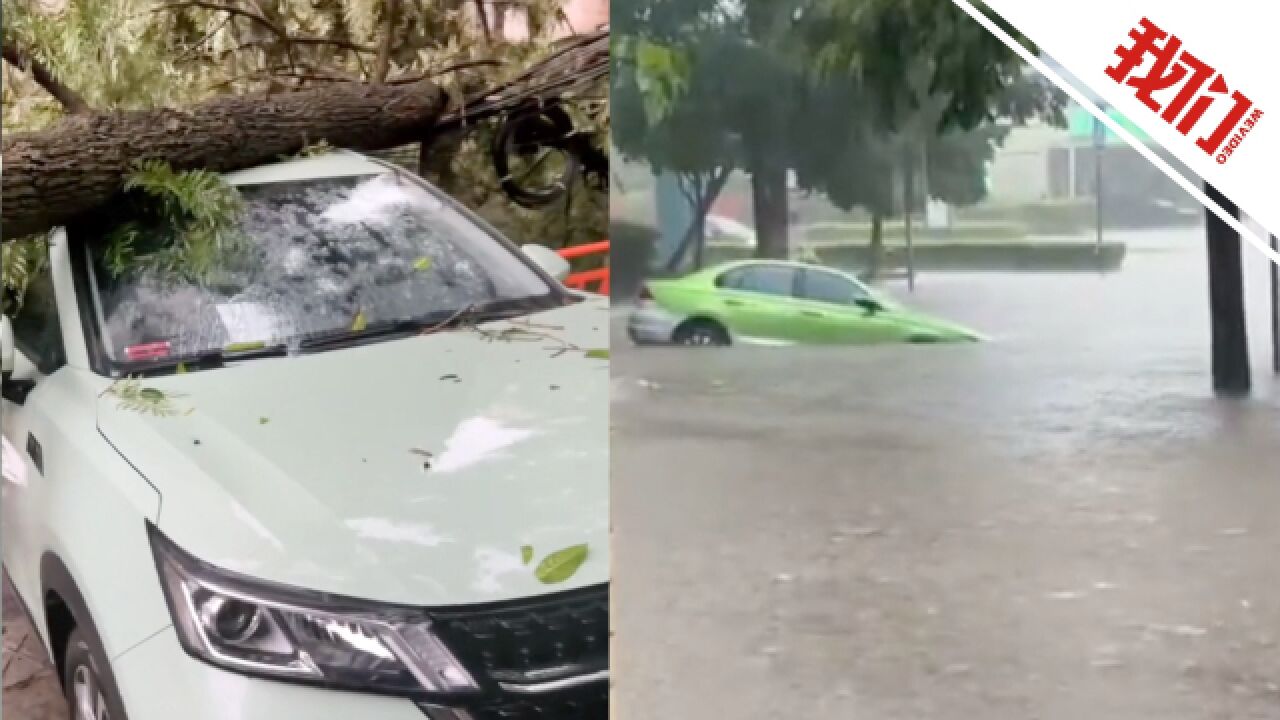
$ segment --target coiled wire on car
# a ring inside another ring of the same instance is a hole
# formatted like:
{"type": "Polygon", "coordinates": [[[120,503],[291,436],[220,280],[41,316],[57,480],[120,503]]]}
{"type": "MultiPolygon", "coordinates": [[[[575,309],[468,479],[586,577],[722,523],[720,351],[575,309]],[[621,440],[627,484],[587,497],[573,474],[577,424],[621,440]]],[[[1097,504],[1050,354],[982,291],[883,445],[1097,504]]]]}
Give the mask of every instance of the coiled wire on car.
{"type": "Polygon", "coordinates": [[[566,196],[577,174],[582,173],[590,184],[607,190],[608,176],[608,159],[606,154],[593,145],[588,134],[578,131],[569,113],[558,102],[539,107],[518,111],[504,117],[491,142],[490,156],[503,192],[514,202],[523,207],[534,209],[544,207],[566,196]],[[548,179],[538,175],[547,159],[557,153],[563,156],[563,168],[548,179]],[[526,167],[514,167],[522,162],[526,167]]]}

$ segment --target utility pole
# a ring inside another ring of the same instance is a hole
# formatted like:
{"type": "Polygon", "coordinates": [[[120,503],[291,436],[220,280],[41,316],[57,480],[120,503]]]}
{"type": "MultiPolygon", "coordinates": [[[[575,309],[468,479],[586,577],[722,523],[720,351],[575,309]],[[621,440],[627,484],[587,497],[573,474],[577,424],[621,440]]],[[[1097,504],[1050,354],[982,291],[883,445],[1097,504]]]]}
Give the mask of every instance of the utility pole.
{"type": "MultiPolygon", "coordinates": [[[[1106,148],[1107,132],[1106,128],[1099,119],[1095,117],[1094,122],[1093,135],[1095,175],[1095,194],[1096,204],[1095,208],[1096,224],[1095,246],[1094,250],[1095,260],[1101,270],[1103,227],[1103,175],[1102,168],[1104,152],[1106,148]]],[[[1102,109],[1105,113],[1105,105],[1102,109]]]]}
{"type": "Polygon", "coordinates": [[[903,158],[903,205],[904,233],[906,260],[906,272],[908,292],[914,292],[915,284],[914,251],[914,244],[912,216],[914,193],[917,183],[915,163],[915,155],[912,151],[910,140],[908,139],[903,158]]]}
{"type": "MultiPolygon", "coordinates": [[[[1251,389],[1251,380],[1243,288],[1243,276],[1240,234],[1206,208],[1206,225],[1210,310],[1212,337],[1212,372],[1215,392],[1222,396],[1239,397],[1248,395],[1251,389]]],[[[1235,218],[1239,217],[1239,207],[1206,182],[1205,191],[1209,199],[1235,218]]]]}

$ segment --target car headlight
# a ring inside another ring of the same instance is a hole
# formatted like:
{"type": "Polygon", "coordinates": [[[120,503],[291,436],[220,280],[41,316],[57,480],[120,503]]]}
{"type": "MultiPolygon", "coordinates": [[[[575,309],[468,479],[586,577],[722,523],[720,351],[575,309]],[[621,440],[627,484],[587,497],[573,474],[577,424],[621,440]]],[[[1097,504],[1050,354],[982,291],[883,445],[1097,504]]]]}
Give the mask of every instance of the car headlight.
{"type": "Polygon", "coordinates": [[[182,646],[192,656],[224,669],[262,677],[305,682],[341,689],[419,697],[448,696],[476,692],[480,686],[432,630],[429,616],[419,611],[356,601],[246,578],[203,562],[175,546],[152,525],[147,526],[165,596],[182,646]]]}

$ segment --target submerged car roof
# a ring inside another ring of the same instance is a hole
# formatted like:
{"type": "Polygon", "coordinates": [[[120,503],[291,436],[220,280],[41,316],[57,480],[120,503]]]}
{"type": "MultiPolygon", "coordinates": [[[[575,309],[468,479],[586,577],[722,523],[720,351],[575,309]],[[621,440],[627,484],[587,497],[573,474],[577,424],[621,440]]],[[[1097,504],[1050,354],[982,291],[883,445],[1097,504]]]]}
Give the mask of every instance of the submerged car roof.
{"type": "Polygon", "coordinates": [[[340,150],[319,155],[288,160],[225,174],[224,179],[231,185],[240,186],[293,181],[297,180],[385,173],[388,168],[372,159],[354,152],[340,150]]]}

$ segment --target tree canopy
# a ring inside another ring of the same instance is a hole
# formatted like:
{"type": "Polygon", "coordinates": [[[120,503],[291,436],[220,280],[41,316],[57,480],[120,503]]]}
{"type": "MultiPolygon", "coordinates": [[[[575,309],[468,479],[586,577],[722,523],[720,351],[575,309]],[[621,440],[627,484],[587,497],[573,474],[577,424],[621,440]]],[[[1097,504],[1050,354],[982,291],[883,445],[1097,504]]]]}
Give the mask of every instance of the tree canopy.
{"type": "MultiPolygon", "coordinates": [[[[5,166],[12,166],[10,153],[39,133],[62,133],[73,141],[79,131],[123,122],[119,113],[173,108],[175,122],[197,104],[220,103],[222,98],[258,98],[257,103],[284,102],[296,92],[312,89],[338,103],[346,87],[396,88],[399,95],[441,92],[449,101],[423,167],[431,179],[519,240],[558,243],[600,239],[605,231],[604,192],[570,191],[563,206],[531,211],[517,206],[504,194],[491,157],[496,125],[472,121],[488,105],[505,102],[504,87],[532,96],[563,98],[576,132],[602,148],[610,119],[601,75],[583,70],[581,52],[565,55],[564,24],[563,0],[526,0],[517,4],[475,0],[412,2],[405,0],[3,0],[5,166]],[[589,83],[573,82],[573,75],[587,72],[589,83]]],[[[40,252],[10,247],[5,251],[5,287],[18,288],[40,252]]],[[[417,166],[418,154],[407,149],[401,161],[417,166]]],[[[6,190],[17,180],[6,173],[6,190]]],[[[16,239],[6,226],[5,241],[16,239]]]]}
{"type": "Polygon", "coordinates": [[[1020,58],[951,3],[925,0],[716,1],[614,0],[615,32],[626,51],[614,58],[614,141],[623,154],[648,161],[655,169],[704,175],[725,167],[738,167],[751,176],[759,254],[776,256],[788,253],[786,176],[792,170],[800,188],[823,193],[839,208],[863,207],[875,215],[887,214],[911,195],[893,180],[923,169],[932,195],[956,204],[974,203],[985,193],[985,168],[1006,132],[1001,126],[1038,117],[1061,122],[1062,95],[1028,74],[1020,58]]]}

